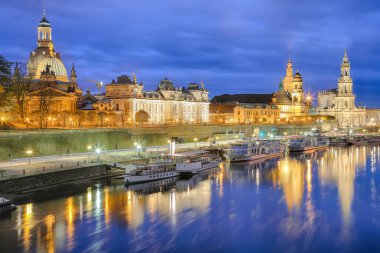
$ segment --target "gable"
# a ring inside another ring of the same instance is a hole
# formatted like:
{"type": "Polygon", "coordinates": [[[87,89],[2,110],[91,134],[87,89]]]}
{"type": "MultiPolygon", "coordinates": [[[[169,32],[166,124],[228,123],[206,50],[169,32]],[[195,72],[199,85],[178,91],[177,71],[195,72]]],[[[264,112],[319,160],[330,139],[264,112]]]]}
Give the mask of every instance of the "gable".
{"type": "Polygon", "coordinates": [[[39,96],[40,92],[44,90],[51,90],[52,94],[52,96],[57,97],[76,97],[75,94],[71,94],[51,87],[49,87],[39,90],[33,91],[29,93],[28,92],[28,96],[39,96]]]}

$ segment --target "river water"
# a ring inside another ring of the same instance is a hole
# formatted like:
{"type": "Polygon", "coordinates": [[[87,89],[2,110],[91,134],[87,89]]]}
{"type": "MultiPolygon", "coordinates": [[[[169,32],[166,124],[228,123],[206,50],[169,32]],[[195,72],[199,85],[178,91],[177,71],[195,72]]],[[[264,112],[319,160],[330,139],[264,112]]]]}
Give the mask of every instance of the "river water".
{"type": "Polygon", "coordinates": [[[19,203],[19,207],[9,215],[0,217],[0,252],[216,252],[357,252],[380,252],[380,149],[376,146],[338,148],[259,162],[233,164],[223,163],[220,170],[213,170],[188,180],[174,179],[126,188],[120,180],[110,179],[61,186],[32,194],[19,203]]]}

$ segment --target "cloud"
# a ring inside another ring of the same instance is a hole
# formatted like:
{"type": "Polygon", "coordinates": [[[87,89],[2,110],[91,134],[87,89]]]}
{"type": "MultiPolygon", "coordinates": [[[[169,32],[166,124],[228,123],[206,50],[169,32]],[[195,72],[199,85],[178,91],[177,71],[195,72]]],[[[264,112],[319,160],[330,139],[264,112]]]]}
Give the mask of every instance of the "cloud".
{"type": "MultiPolygon", "coordinates": [[[[178,86],[183,86],[190,82],[203,80],[212,94],[244,92],[271,92],[276,89],[281,76],[285,74],[288,44],[292,44],[292,57],[295,67],[303,74],[305,90],[315,93],[320,89],[336,88],[340,64],[344,48],[348,48],[358,101],[364,101],[372,106],[380,106],[375,96],[380,90],[378,68],[380,62],[379,35],[376,30],[380,23],[380,6],[375,0],[359,1],[349,0],[327,1],[269,0],[265,1],[251,0],[232,1],[228,0],[162,0],[130,1],[120,0],[79,1],[69,0],[63,1],[54,0],[46,2],[47,16],[53,27],[53,37],[56,49],[60,51],[68,69],[72,62],[76,64],[80,84],[85,88],[95,89],[93,81],[97,80],[110,81],[120,74],[136,73],[139,80],[143,81],[148,89],[154,89],[162,77],[169,76],[178,86]]],[[[0,26],[0,32],[3,38],[0,43],[0,53],[11,61],[26,61],[30,51],[36,47],[36,27],[41,15],[42,4],[36,0],[15,1],[5,0],[0,11],[0,15],[12,25],[0,26]]]]}

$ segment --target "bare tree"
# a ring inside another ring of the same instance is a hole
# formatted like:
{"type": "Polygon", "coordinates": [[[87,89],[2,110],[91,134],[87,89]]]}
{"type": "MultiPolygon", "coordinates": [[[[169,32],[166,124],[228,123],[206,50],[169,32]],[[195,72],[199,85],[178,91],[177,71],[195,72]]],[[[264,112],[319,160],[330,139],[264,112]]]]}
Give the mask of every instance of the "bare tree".
{"type": "Polygon", "coordinates": [[[46,88],[42,89],[37,92],[38,100],[37,106],[39,114],[39,126],[40,128],[47,127],[47,120],[49,113],[50,115],[51,109],[53,104],[54,92],[51,88],[46,88]]]}
{"type": "Polygon", "coordinates": [[[24,122],[26,105],[29,100],[28,94],[30,91],[31,85],[31,81],[29,78],[25,78],[21,73],[21,72],[18,67],[18,64],[16,64],[14,74],[12,79],[12,83],[9,89],[10,97],[12,97],[13,102],[12,100],[14,106],[22,121],[24,122]]]}

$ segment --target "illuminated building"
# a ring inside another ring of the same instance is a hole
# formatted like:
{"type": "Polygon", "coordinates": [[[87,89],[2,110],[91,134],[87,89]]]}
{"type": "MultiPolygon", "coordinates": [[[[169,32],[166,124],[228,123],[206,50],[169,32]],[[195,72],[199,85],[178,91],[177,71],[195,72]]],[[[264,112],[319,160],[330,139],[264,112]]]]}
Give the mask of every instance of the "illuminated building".
{"type": "Polygon", "coordinates": [[[365,120],[366,112],[365,108],[360,107],[356,107],[355,102],[355,95],[353,92],[353,83],[352,79],[350,75],[350,64],[346,50],[341,64],[341,75],[338,81],[338,88],[325,91],[318,92],[318,103],[317,114],[322,115],[327,115],[335,117],[338,123],[338,127],[353,127],[363,125],[365,124],[365,120]]]}
{"type": "Polygon", "coordinates": [[[286,71],[286,75],[280,83],[278,91],[273,94],[272,103],[278,107],[280,111],[280,118],[288,118],[292,116],[304,116],[308,115],[309,109],[311,102],[311,96],[304,96],[303,83],[303,79],[301,75],[297,69],[297,73],[293,76],[293,64],[289,56],[286,71]]]}
{"type": "MultiPolygon", "coordinates": [[[[30,92],[28,96],[26,107],[26,112],[30,120],[37,120],[39,112],[41,109],[41,94],[46,94],[45,103],[49,102],[47,114],[52,114],[64,112],[69,113],[74,113],[77,109],[77,105],[82,93],[77,84],[77,77],[74,65],[72,65],[69,78],[66,69],[61,59],[60,54],[55,50],[52,38],[52,28],[50,23],[44,15],[39,24],[37,29],[38,33],[38,37],[37,48],[30,53],[29,59],[27,65],[27,77],[25,78],[31,79],[30,92]]],[[[15,75],[21,75],[17,65],[16,64],[15,75]]]]}
{"type": "Polygon", "coordinates": [[[275,118],[279,116],[279,112],[278,108],[274,105],[263,103],[235,103],[231,104],[210,104],[210,122],[216,124],[234,124],[232,123],[241,124],[251,124],[255,123],[266,124],[271,124],[275,122],[275,118]]]}
{"type": "Polygon", "coordinates": [[[122,75],[117,78],[117,81],[106,85],[106,98],[115,105],[115,110],[124,112],[125,117],[134,122],[139,122],[155,124],[178,124],[207,123],[209,120],[209,106],[208,93],[203,84],[199,85],[195,83],[189,84],[187,88],[175,87],[172,81],[166,78],[161,81],[158,86],[156,91],[145,91],[143,83],[138,83],[135,76],[132,81],[128,75],[122,75]]]}
{"type": "MultiPolygon", "coordinates": [[[[286,70],[286,75],[280,83],[279,90],[276,92],[269,94],[235,94],[231,95],[227,94],[216,96],[211,100],[210,110],[211,122],[214,123],[274,123],[274,118],[283,121],[292,117],[303,117],[308,115],[312,97],[308,96],[305,97],[303,87],[303,79],[299,71],[293,76],[293,64],[289,57],[289,59],[286,70]],[[227,105],[229,104],[241,105],[241,108],[237,107],[234,110],[234,117],[232,122],[225,121],[231,108],[223,105],[227,105]],[[239,115],[239,111],[245,111],[246,115],[239,115]],[[260,112],[257,110],[265,105],[265,109],[260,112]]],[[[297,121],[301,123],[301,118],[297,121]]]]}
{"type": "Polygon", "coordinates": [[[37,29],[38,35],[37,48],[33,51],[30,54],[27,65],[27,76],[33,81],[32,88],[34,90],[44,88],[46,83],[51,87],[67,93],[77,93],[81,94],[81,90],[79,90],[77,83],[77,77],[75,69],[73,64],[70,74],[70,77],[68,77],[66,69],[61,59],[60,53],[55,50],[52,38],[52,28],[50,23],[44,15],[39,24],[37,29]]]}
{"type": "Polygon", "coordinates": [[[234,122],[234,110],[235,104],[227,104],[215,103],[211,103],[209,107],[210,124],[211,123],[216,124],[226,124],[230,123],[230,124],[234,122]]]}

